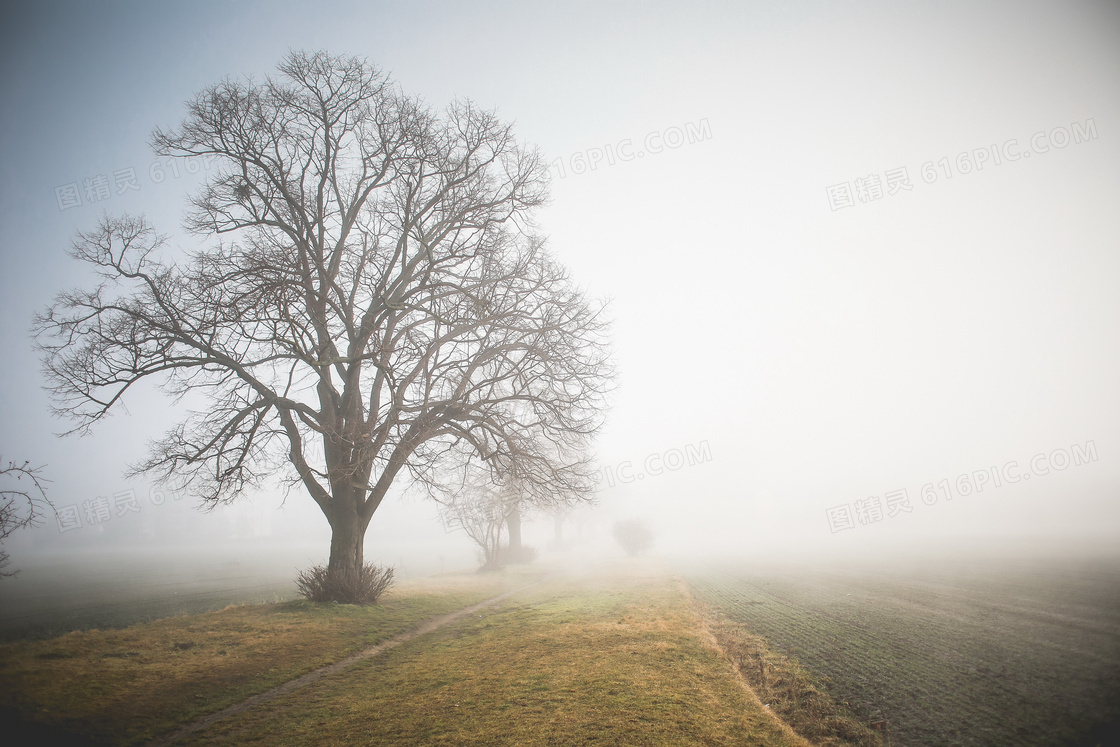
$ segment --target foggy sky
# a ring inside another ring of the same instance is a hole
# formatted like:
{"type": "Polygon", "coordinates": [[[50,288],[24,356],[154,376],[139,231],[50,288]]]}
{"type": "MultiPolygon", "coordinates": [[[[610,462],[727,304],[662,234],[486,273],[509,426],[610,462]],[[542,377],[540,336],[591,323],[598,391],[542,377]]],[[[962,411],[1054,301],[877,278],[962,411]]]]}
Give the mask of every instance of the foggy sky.
{"type": "MultiPolygon", "coordinates": [[[[433,107],[466,96],[514,121],[520,141],[537,144],[553,166],[552,202],[537,217],[553,251],[592,297],[610,297],[619,384],[600,444],[602,521],[646,514],[663,549],[777,547],[798,543],[825,549],[984,536],[1115,537],[1120,524],[1120,9],[1110,3],[866,3],[856,7],[833,3],[291,4],[213,2],[168,7],[139,3],[38,5],[3,12],[1,321],[0,454],[47,464],[57,507],[134,490],[141,510],[113,517],[106,525],[61,533],[55,522],[10,545],[51,552],[140,536],[125,524],[201,543],[208,527],[236,523],[238,510],[270,531],[326,544],[326,523],[307,496],[266,493],[225,517],[183,518],[183,502],[151,503],[150,484],[121,474],[173,420],[161,395],[144,391],[90,437],[59,440],[28,335],[31,315],[85,275],[66,252],[75,231],[94,227],[102,212],[143,214],[185,242],[179,223],[198,178],[153,157],[147,145],[152,128],[181,122],[186,99],[224,76],[270,75],[288,48],[363,55],[433,107]],[[139,188],[90,201],[83,181],[130,170],[139,188]],[[922,487],[961,477],[985,490],[924,503],[922,487]],[[59,188],[76,184],[83,204],[61,208],[59,188]]],[[[373,517],[366,554],[416,538],[436,543],[444,535],[430,505],[397,496],[373,517]]]]}

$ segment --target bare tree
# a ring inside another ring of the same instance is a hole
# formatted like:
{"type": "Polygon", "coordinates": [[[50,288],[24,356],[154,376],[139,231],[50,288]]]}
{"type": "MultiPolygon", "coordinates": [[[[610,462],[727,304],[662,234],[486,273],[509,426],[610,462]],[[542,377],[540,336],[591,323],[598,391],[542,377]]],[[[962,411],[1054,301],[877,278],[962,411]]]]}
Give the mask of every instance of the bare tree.
{"type": "MultiPolygon", "coordinates": [[[[19,529],[37,525],[45,512],[52,508],[43,486],[47,481],[42,474],[42,467],[31,467],[29,460],[19,464],[9,461],[5,467],[0,456],[0,545],[13,533],[19,529]]],[[[12,577],[19,571],[5,571],[11,560],[10,553],[0,548],[0,577],[12,577]]]]}
{"type": "Polygon", "coordinates": [[[565,545],[563,530],[564,522],[568,520],[573,510],[571,505],[561,505],[547,509],[547,513],[553,521],[553,538],[550,546],[554,549],[562,549],[565,545]]]}
{"type": "Polygon", "coordinates": [[[511,512],[516,510],[521,499],[514,490],[498,485],[487,485],[480,482],[471,485],[457,492],[452,499],[442,502],[441,513],[448,529],[460,529],[478,546],[482,570],[492,570],[502,566],[502,532],[509,519],[511,512]]]}
{"type": "Polygon", "coordinates": [[[279,471],[315,501],[333,528],[328,570],[351,573],[363,564],[363,539],[372,516],[401,472],[432,489],[445,472],[481,465],[497,474],[517,473],[544,491],[580,484],[587,477],[586,441],[599,427],[609,373],[602,306],[586,300],[533,232],[531,213],[547,199],[547,166],[536,151],[518,146],[509,126],[467,102],[437,114],[404,95],[377,70],[361,59],[294,52],[263,82],[227,80],[196,95],[180,128],[153,134],[153,146],[159,155],[206,160],[213,165],[186,218],[187,229],[214,241],[172,263],[166,241],[141,218],[106,218],[94,232],[78,234],[72,253],[102,274],[100,286],[63,293],[35,322],[56,407],[84,432],[115,408],[133,385],[153,377],[174,397],[202,395],[207,403],[159,440],[135,471],[188,477],[209,505],[227,501],[279,471]]]}
{"type": "Polygon", "coordinates": [[[522,515],[538,508],[546,509],[573,504],[590,495],[592,488],[591,475],[571,476],[562,484],[556,480],[549,482],[547,491],[535,490],[533,484],[516,475],[497,475],[477,470],[462,483],[446,480],[433,493],[441,508],[440,513],[448,529],[461,529],[479,548],[483,570],[495,569],[509,563],[530,562],[536,551],[523,546],[520,537],[522,515]],[[507,543],[502,542],[503,528],[507,533],[507,543]]]}

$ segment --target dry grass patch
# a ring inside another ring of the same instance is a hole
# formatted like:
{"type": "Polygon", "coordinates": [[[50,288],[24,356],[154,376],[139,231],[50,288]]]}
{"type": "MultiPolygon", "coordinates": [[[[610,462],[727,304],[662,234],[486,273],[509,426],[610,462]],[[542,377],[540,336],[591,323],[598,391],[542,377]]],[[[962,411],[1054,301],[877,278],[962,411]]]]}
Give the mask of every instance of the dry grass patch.
{"type": "Polygon", "coordinates": [[[0,645],[0,708],[23,721],[45,724],[111,744],[130,744],[145,741],[182,723],[237,702],[408,629],[427,618],[452,611],[527,582],[523,574],[471,575],[461,578],[439,578],[427,589],[422,581],[406,583],[386,594],[380,605],[369,607],[298,602],[230,607],[220,611],[166,619],[117,630],[75,632],[53,639],[0,645]]]}
{"type": "Polygon", "coordinates": [[[630,572],[556,582],[521,593],[510,602],[403,645],[390,652],[222,722],[193,737],[194,743],[391,745],[395,744],[470,745],[653,745],[676,744],[806,745],[747,693],[724,656],[709,644],[687,598],[665,573],[648,573],[648,564],[624,564],[630,572]]]}

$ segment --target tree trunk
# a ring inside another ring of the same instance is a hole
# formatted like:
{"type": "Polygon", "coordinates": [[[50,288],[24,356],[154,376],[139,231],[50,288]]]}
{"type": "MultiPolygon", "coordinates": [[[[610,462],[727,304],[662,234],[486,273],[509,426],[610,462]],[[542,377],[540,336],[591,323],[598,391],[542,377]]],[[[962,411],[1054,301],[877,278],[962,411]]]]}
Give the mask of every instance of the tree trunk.
{"type": "Polygon", "coordinates": [[[328,564],[328,573],[355,572],[362,567],[364,562],[364,537],[366,526],[360,519],[356,511],[344,508],[329,519],[332,531],[330,554],[328,564]]]}
{"type": "Polygon", "coordinates": [[[509,536],[509,548],[512,554],[521,549],[521,515],[519,509],[515,507],[507,517],[507,524],[509,536]]]}

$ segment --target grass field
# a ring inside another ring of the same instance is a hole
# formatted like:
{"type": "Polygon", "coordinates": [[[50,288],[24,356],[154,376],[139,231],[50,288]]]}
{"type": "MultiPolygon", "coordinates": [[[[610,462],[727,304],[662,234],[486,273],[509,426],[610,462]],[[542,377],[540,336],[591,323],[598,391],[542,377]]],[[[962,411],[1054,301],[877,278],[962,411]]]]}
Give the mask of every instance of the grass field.
{"type": "Polygon", "coordinates": [[[75,631],[56,638],[0,645],[0,708],[18,720],[48,726],[108,744],[139,744],[185,721],[232,704],[413,627],[421,621],[485,599],[541,576],[539,572],[448,577],[399,585],[378,606],[318,605],[300,601],[261,605],[241,605],[209,613],[172,617],[120,629],[75,631]]]}
{"type": "Polygon", "coordinates": [[[389,654],[249,712],[234,723],[221,724],[200,736],[199,744],[357,744],[638,745],[691,744],[805,745],[744,689],[724,657],[706,640],[684,592],[663,573],[634,573],[632,568],[608,576],[572,577],[540,587],[506,605],[393,650],[389,654]]]}
{"type": "Polygon", "coordinates": [[[1102,730],[1120,716],[1120,565],[1110,562],[1003,564],[942,563],[917,567],[800,569],[737,565],[680,568],[680,577],[653,560],[612,561],[592,571],[518,567],[496,574],[443,575],[401,582],[377,606],[317,605],[297,601],[237,606],[105,630],[87,630],[0,645],[0,718],[39,729],[28,743],[61,744],[79,734],[85,744],[142,745],[442,615],[517,588],[516,594],[395,647],[199,728],[177,744],[802,745],[1108,745],[1102,730]]]}
{"type": "MultiPolygon", "coordinates": [[[[213,724],[182,743],[196,744],[481,744],[518,745],[650,744],[807,745],[754,696],[714,641],[685,587],[654,563],[619,563],[609,570],[555,577],[457,622],[213,724]]],[[[542,571],[528,568],[498,574],[435,578],[396,587],[378,607],[320,606],[297,602],[235,607],[216,612],[172,618],[116,630],[81,632],[0,646],[0,690],[7,715],[109,744],[140,744],[415,625],[418,621],[539,578],[542,571]]]]}
{"type": "Polygon", "coordinates": [[[957,559],[923,566],[819,571],[737,566],[688,570],[693,593],[750,632],[762,637],[772,650],[798,660],[813,673],[825,691],[853,706],[866,720],[884,720],[890,745],[1041,745],[1108,744],[1120,712],[1120,565],[1113,561],[966,563],[957,559]]]}

